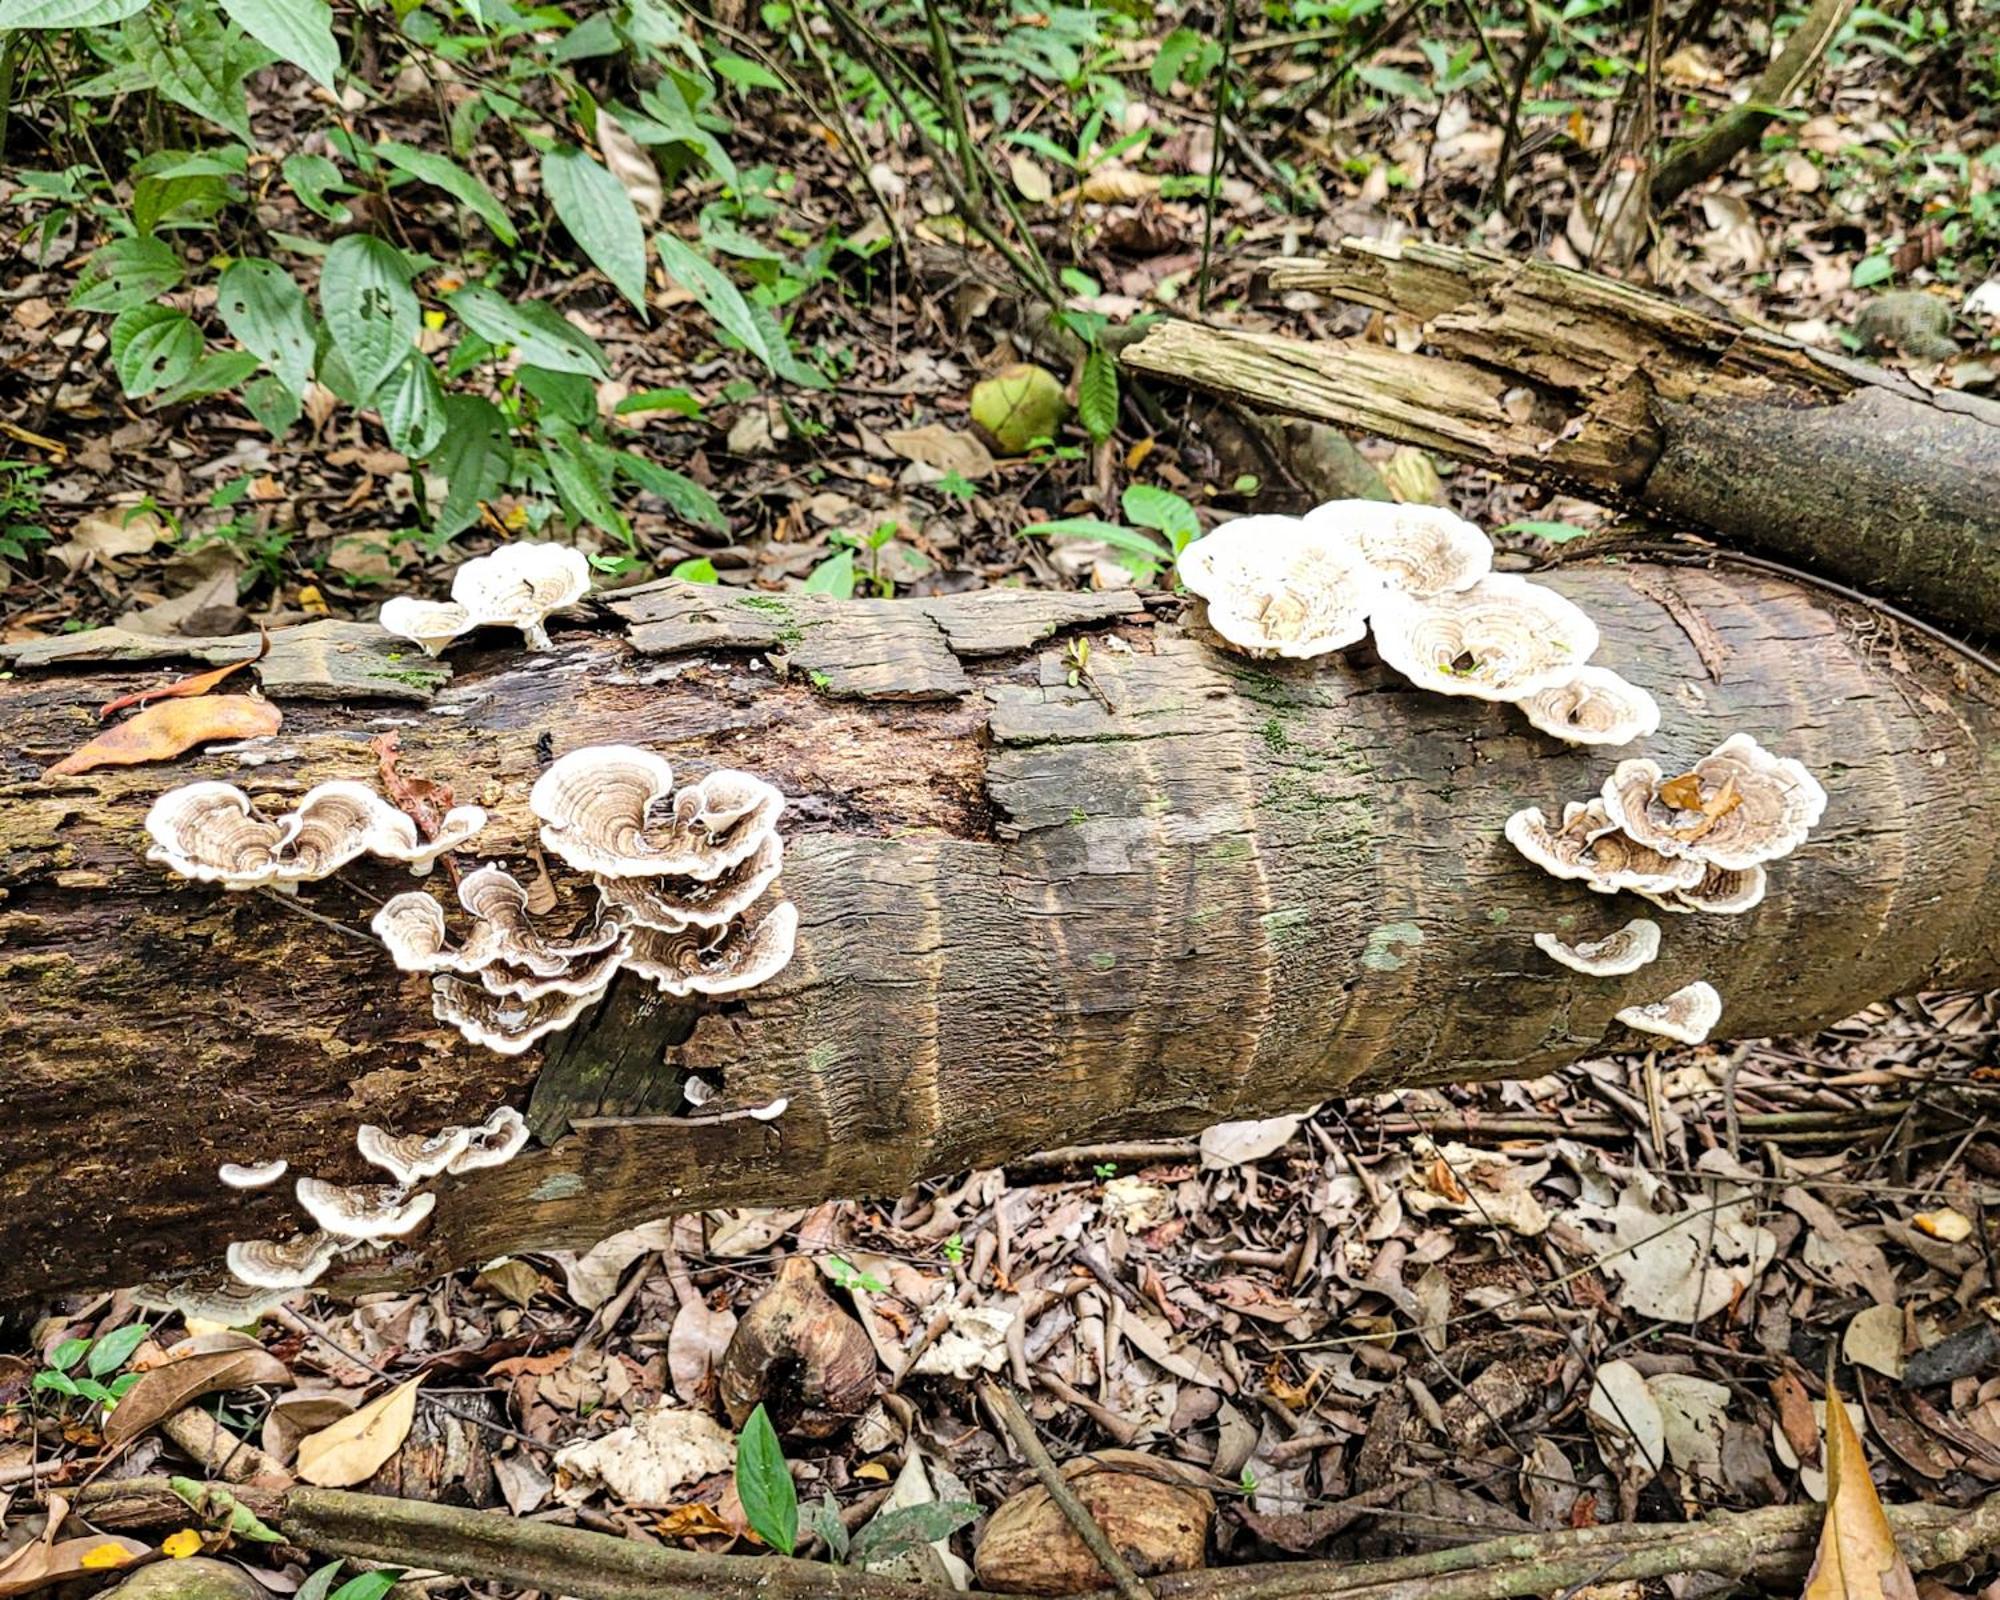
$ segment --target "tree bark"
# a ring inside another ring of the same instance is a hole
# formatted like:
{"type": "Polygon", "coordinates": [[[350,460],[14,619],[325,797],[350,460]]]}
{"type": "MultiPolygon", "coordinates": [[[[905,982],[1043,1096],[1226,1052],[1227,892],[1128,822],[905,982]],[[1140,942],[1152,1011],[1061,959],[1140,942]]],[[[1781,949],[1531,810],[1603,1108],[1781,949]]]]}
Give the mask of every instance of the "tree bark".
{"type": "Polygon", "coordinates": [[[2000,623],[2000,405],[1947,390],[1927,390],[1876,367],[1799,347],[1600,276],[1416,242],[1391,245],[1349,239],[1336,257],[1274,262],[1272,288],[1317,291],[1423,323],[1424,354],[1358,339],[1313,341],[1168,320],[1120,354],[1127,369],[1272,411],[1382,435],[1698,531],[1832,577],[1947,625],[1990,634],[2000,623]]]}
{"type": "Polygon", "coordinates": [[[1649,907],[1600,897],[1531,869],[1500,837],[1510,811],[1594,792],[1611,757],[1551,742],[1509,708],[1418,693],[1360,649],[1312,664],[1255,663],[1220,653],[1132,595],[987,594],[885,603],[731,594],[670,582],[613,596],[594,626],[559,632],[555,653],[454,652],[450,682],[404,668],[373,629],[273,646],[286,727],[263,748],[39,783],[34,775],[90,733],[96,704],[156,676],[125,657],[186,647],[101,633],[17,648],[0,691],[0,992],[8,1050],[0,1069],[0,1299],[213,1266],[229,1239],[285,1236],[300,1221],[286,1190],[224,1190],[216,1165],[283,1155],[297,1172],[359,1182],[356,1124],[423,1129],[527,1105],[552,1146],[445,1186],[428,1232],[364,1270],[383,1282],[538,1246],[581,1245],[639,1219],[702,1207],[892,1193],[913,1179],[1095,1137],[1151,1138],[1395,1085],[1537,1073],[1633,1040],[1612,1013],[1704,976],[1724,992],[1726,1035],[1801,1030],[1900,991],[2000,983],[2000,679],[1865,608],[1764,572],[1600,562],[1548,575],[1602,626],[1600,659],[1656,693],[1667,718],[1648,750],[1673,769],[1740,729],[1813,767],[1832,795],[1823,824],[1748,917],[1668,917],[1663,957],[1629,978],[1590,980],[1542,959],[1530,934],[1599,935],[1649,907]],[[280,799],[330,777],[371,778],[370,736],[395,728],[408,771],[446,781],[494,813],[478,851],[532,875],[527,788],[552,755],[588,742],[644,742],[692,773],[723,763],[767,775],[789,795],[783,887],[801,911],[800,949],[787,971],[743,1000],[694,1014],[627,980],[552,1049],[502,1058],[434,1022],[424,979],[400,976],[359,927],[408,876],[374,867],[304,888],[296,903],[183,883],[144,861],[140,819],[157,792],[204,775],[280,799]],[[335,675],[392,686],[401,700],[316,698],[335,675]],[[680,1093],[688,1071],[720,1081],[721,1099],[694,1111],[680,1093]],[[715,1115],[784,1096],[790,1107],[772,1122],[715,1115]],[[1064,631],[1090,639],[1086,675],[1075,673],[1064,631]]]}

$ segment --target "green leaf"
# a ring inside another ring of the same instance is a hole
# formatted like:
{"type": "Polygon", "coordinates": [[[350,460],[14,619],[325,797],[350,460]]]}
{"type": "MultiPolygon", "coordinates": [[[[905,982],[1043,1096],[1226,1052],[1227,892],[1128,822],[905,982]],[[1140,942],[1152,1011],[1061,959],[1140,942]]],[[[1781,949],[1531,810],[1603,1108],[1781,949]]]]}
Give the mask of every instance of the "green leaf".
{"type": "Polygon", "coordinates": [[[492,343],[514,345],[522,361],[560,372],[572,372],[599,379],[608,375],[607,361],[600,347],[544,303],[532,301],[516,305],[483,285],[468,285],[446,299],[454,314],[472,331],[492,343]]]}
{"type": "Polygon", "coordinates": [[[60,1342],[49,1358],[50,1367],[60,1373],[66,1373],[81,1361],[92,1343],[89,1338],[73,1337],[60,1342]]]}
{"type": "Polygon", "coordinates": [[[837,598],[845,599],[853,597],[856,580],[853,550],[844,549],[817,566],[804,582],[802,588],[805,593],[830,595],[837,598]]]}
{"type": "Polygon", "coordinates": [[[119,23],[145,9],[148,0],[0,0],[0,31],[43,29],[67,29],[104,26],[119,23]]]}
{"type": "Polygon", "coordinates": [[[533,365],[524,365],[517,370],[521,387],[539,401],[543,412],[579,427],[587,427],[597,415],[596,384],[587,376],[569,372],[559,372],[533,365]]]}
{"type": "Polygon", "coordinates": [[[447,541],[477,521],[481,502],[498,494],[506,486],[512,469],[513,449],[506,418],[490,401],[471,395],[446,395],[444,402],[445,432],[432,460],[447,480],[447,493],[438,514],[437,535],[447,541]]]}
{"type": "Polygon", "coordinates": [[[1117,372],[1113,358],[1102,349],[1092,348],[1086,356],[1079,379],[1077,415],[1094,443],[1104,443],[1117,429],[1119,403],[1117,372]]]}
{"type": "Polygon", "coordinates": [[[148,237],[118,239],[100,248],[90,258],[71,297],[73,307],[94,312],[119,313],[155,301],[183,281],[183,268],[177,253],[163,241],[148,237]]]}
{"type": "Polygon", "coordinates": [[[725,331],[775,374],[779,368],[776,356],[766,343],[765,335],[742,292],[722,272],[675,235],[663,231],[654,237],[664,270],[673,281],[693,295],[725,331]]]}
{"type": "Polygon", "coordinates": [[[1161,40],[1150,70],[1150,82],[1156,94],[1166,95],[1181,75],[1185,63],[1197,54],[1204,38],[1191,28],[1181,27],[1171,31],[1161,40]]]}
{"type": "Polygon", "coordinates": [[[287,390],[302,397],[313,374],[317,327],[305,294],[289,272],[270,260],[247,258],[233,262],[217,279],[217,310],[227,330],[248,350],[257,356],[287,390]]]}
{"type": "Polygon", "coordinates": [[[643,490],[661,499],[682,519],[695,525],[726,533],[730,527],[715,496],[694,480],[632,451],[618,452],[617,467],[643,490]]]}
{"type": "Polygon", "coordinates": [[[850,1535],[841,1519],[839,1508],[830,1493],[823,1491],[818,1499],[813,1503],[810,1515],[810,1526],[826,1544],[831,1561],[844,1564],[850,1547],[850,1535]]]}
{"type": "Polygon", "coordinates": [[[336,189],[350,190],[336,165],[326,157],[315,154],[295,154],[285,158],[281,167],[282,178],[302,203],[315,214],[340,226],[345,226],[351,219],[352,214],[346,205],[327,199],[329,192],[336,189]]]}
{"type": "Polygon", "coordinates": [[[1894,263],[1886,253],[1866,257],[1856,264],[1851,273],[1851,288],[1864,289],[1891,279],[1894,274],[1894,263]]]}
{"type": "Polygon", "coordinates": [[[343,1566],[341,1561],[336,1560],[325,1563],[309,1575],[295,1593],[293,1600],[327,1600],[343,1566]]]}
{"type": "Polygon", "coordinates": [[[1190,541],[1200,536],[1200,523],[1193,507],[1182,496],[1154,485],[1134,484],[1125,488],[1121,503],[1126,519],[1140,527],[1155,529],[1164,534],[1176,554],[1182,551],[1190,541]]]}
{"type": "Polygon", "coordinates": [[[216,12],[192,4],[173,11],[149,10],[127,20],[121,32],[134,62],[148,74],[156,91],[175,104],[227,130],[246,144],[253,144],[243,80],[273,59],[269,51],[225,27],[216,12]]]}
{"type": "MultiPolygon", "coordinates": [[[[748,1418],[739,1436],[735,1469],[736,1488],[749,1526],[769,1547],[789,1557],[797,1545],[798,1513],[796,1491],[774,1428],[761,1402],[748,1418]]],[[[841,555],[851,561],[851,551],[841,555]]]]}
{"type": "Polygon", "coordinates": [[[109,348],[114,367],[126,396],[138,398],[182,382],[194,369],[205,348],[200,328],[184,313],[156,303],[136,306],[120,315],[110,329],[109,348]]]}
{"type": "Polygon", "coordinates": [[[428,457],[444,437],[446,426],[445,396],[431,361],[420,352],[413,352],[377,395],[377,408],[392,447],[413,461],[428,457]]]}
{"type": "Polygon", "coordinates": [[[237,388],[250,379],[258,370],[258,359],[247,352],[230,350],[203,354],[188,375],[173,387],[160,393],[155,402],[158,407],[165,407],[205,398],[237,388]]]}
{"type": "MultiPolygon", "coordinates": [[[[226,1518],[229,1531],[243,1538],[258,1542],[282,1543],[283,1536],[263,1523],[250,1509],[242,1505],[228,1489],[219,1484],[201,1482],[187,1477],[175,1476],[168,1479],[170,1490],[199,1515],[205,1518],[226,1518]]],[[[339,1563],[332,1563],[314,1575],[308,1585],[326,1575],[314,1600],[322,1600],[333,1576],[339,1571],[339,1563]]],[[[305,1596],[307,1586],[303,1584],[296,1594],[305,1596]]]]}
{"type": "Polygon", "coordinates": [[[1496,531],[1530,534],[1555,544],[1561,544],[1577,538],[1588,537],[1591,530],[1567,522],[1557,521],[1517,520],[1504,525],[1496,531]]]}
{"type": "Polygon", "coordinates": [[[854,1536],[848,1558],[849,1563],[858,1566],[919,1546],[947,1538],[979,1517],[980,1506],[969,1502],[927,1502],[881,1511],[854,1536]]]}
{"type": "Polygon", "coordinates": [[[1155,568],[1171,564],[1175,553],[1149,536],[1131,528],[1094,519],[1078,517],[1034,524],[1020,530],[1027,536],[1100,541],[1124,555],[1135,558],[1155,568]]]}
{"type": "Polygon", "coordinates": [[[613,174],[580,148],[559,146],[544,153],[541,164],[542,182],[558,218],[577,244],[643,317],[646,312],[646,244],[643,224],[626,191],[613,174]]]}
{"type": "Polygon", "coordinates": [[[340,66],[339,48],[334,35],[332,10],[325,0],[221,0],[222,8],[244,32],[330,90],[340,66]]]}
{"type": "Polygon", "coordinates": [[[1431,88],[1422,80],[1393,66],[1371,63],[1357,68],[1354,75],[1363,82],[1383,93],[1396,98],[1429,101],[1432,97],[1431,88]]]}
{"type": "Polygon", "coordinates": [[[505,207],[485,184],[447,156],[391,140],[378,141],[374,152],[391,166],[417,180],[445,191],[481,218],[500,241],[510,248],[518,244],[519,235],[505,207]]]}
{"type": "Polygon", "coordinates": [[[623,118],[628,131],[643,143],[684,145],[696,151],[713,173],[732,188],[739,187],[740,178],[732,159],[714,135],[699,123],[678,89],[669,84],[662,90],[645,92],[640,99],[649,119],[623,118]]]}
{"type": "Polygon", "coordinates": [[[587,522],[630,543],[631,527],[611,500],[606,482],[581,435],[567,423],[554,423],[545,428],[541,451],[566,514],[572,523],[587,522]]]}
{"type": "Polygon", "coordinates": [[[31,1391],[52,1391],[73,1397],[78,1395],[79,1391],[75,1382],[63,1373],[50,1370],[45,1370],[36,1374],[31,1383],[31,1391]]]}
{"type": "Polygon", "coordinates": [[[87,1369],[92,1377],[103,1379],[116,1373],[124,1367],[150,1332],[150,1325],[136,1323],[116,1330],[97,1340],[88,1354],[87,1369]]]}
{"type": "Polygon", "coordinates": [[[621,416],[661,411],[670,411],[687,418],[698,418],[703,412],[702,402],[684,389],[673,388],[669,389],[652,389],[630,395],[618,402],[613,413],[621,416]]]}
{"type": "Polygon", "coordinates": [[[358,1575],[335,1589],[328,1600],[381,1600],[399,1580],[401,1573],[382,1571],[375,1571],[358,1575]]]}
{"type": "Polygon", "coordinates": [[[759,88],[782,91],[786,88],[785,81],[762,64],[734,54],[722,54],[709,57],[709,66],[719,76],[741,88],[759,88]]]}
{"type": "Polygon", "coordinates": [[[823,1264],[830,1279],[839,1287],[850,1290],[860,1289],[873,1293],[888,1293],[889,1286],[853,1265],[840,1256],[834,1255],[826,1258],[823,1264]]]}
{"type": "Polygon", "coordinates": [[[708,584],[719,583],[719,575],[710,558],[700,557],[681,561],[671,569],[670,576],[685,581],[708,584]]]}
{"type": "Polygon", "coordinates": [[[334,242],[323,264],[319,291],[322,311],[330,337],[343,359],[359,404],[367,404],[384,381],[404,362],[421,327],[421,308],[409,284],[412,269],[400,249],[369,235],[349,235],[334,242]]]}

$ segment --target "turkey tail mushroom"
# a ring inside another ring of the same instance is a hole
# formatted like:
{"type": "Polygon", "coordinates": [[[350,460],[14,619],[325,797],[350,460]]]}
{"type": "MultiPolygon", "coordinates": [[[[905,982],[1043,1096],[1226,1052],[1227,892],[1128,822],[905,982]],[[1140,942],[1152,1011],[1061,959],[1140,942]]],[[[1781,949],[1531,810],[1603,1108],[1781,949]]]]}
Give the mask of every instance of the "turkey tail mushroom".
{"type": "Polygon", "coordinates": [[[1381,577],[1361,559],[1352,541],[1342,533],[1283,516],[1250,516],[1229,521],[1185,547],[1176,566],[1185,587],[1205,602],[1207,626],[1232,650],[1255,657],[1314,658],[1354,645],[1367,635],[1369,614],[1381,593],[1381,577]]]}

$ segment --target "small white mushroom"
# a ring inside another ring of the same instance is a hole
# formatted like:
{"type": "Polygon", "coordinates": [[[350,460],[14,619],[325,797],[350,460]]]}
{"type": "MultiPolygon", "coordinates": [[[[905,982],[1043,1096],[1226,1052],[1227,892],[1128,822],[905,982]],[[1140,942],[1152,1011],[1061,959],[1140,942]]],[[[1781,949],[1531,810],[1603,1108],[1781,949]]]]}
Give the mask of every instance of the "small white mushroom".
{"type": "Polygon", "coordinates": [[[1676,991],[1661,1001],[1624,1008],[1615,1014],[1618,1021],[1635,1030],[1660,1035],[1688,1045],[1703,1043],[1721,1017],[1723,1004],[1719,993],[1706,981],[1696,981],[1676,991]]]}
{"type": "Polygon", "coordinates": [[[1622,760],[1602,788],[1607,811],[1627,834],[1664,855],[1691,857],[1724,869],[1739,871],[1785,856],[1803,842],[1821,817],[1828,799],[1825,790],[1798,760],[1773,756],[1747,734],[1738,733],[1695,763],[1689,772],[1669,779],[1657,762],[1641,759],[1622,760]]]}
{"type": "Polygon", "coordinates": [[[1436,693],[1495,701],[1519,701],[1572,675],[1598,647],[1598,630],[1586,613],[1555,591],[1512,574],[1489,574],[1468,588],[1423,599],[1393,590],[1386,591],[1371,617],[1375,642],[1382,660],[1419,687],[1436,693]]]}
{"type": "Polygon", "coordinates": [[[1585,664],[1561,682],[1523,697],[1518,703],[1533,726],[1569,743],[1609,746],[1622,745],[1657,732],[1661,711],[1651,695],[1609,669],[1585,664]]]}
{"type": "Polygon", "coordinates": [[[447,1170],[454,1175],[501,1166],[512,1160],[528,1142],[530,1131],[523,1115],[509,1106],[501,1105],[474,1131],[467,1147],[453,1162],[447,1170]]]}
{"type": "Polygon", "coordinates": [[[687,926],[719,927],[738,916],[763,895],[781,873],[784,846],[777,832],[764,833],[754,855],[712,879],[700,880],[669,877],[650,878],[598,876],[594,878],[605,906],[614,908],[632,922],[670,932],[687,926]]]}
{"type": "Polygon", "coordinates": [[[520,631],[527,649],[541,652],[552,648],[544,626],[549,615],[581,600],[591,587],[588,561],[580,551],[554,544],[523,541],[501,546],[490,554],[464,562],[454,576],[451,603],[430,602],[403,596],[384,603],[378,619],[383,629],[416,642],[430,655],[437,655],[456,638],[480,626],[510,626],[520,631]]]}
{"type": "Polygon", "coordinates": [[[1539,931],[1533,937],[1538,948],[1562,965],[1587,975],[1603,977],[1630,974],[1657,958],[1661,941],[1661,930],[1658,924],[1646,918],[1637,918],[1604,938],[1567,943],[1554,934],[1539,931]]]}
{"type": "Polygon", "coordinates": [[[473,1135],[473,1129],[454,1125],[428,1135],[422,1133],[392,1134],[374,1124],[363,1124],[357,1129],[356,1144],[363,1159],[389,1173],[397,1186],[405,1188],[445,1172],[452,1161],[465,1151],[473,1135]]]}
{"type": "Polygon", "coordinates": [[[1385,586],[1422,598],[1469,588],[1490,573],[1493,552],[1490,540],[1479,527],[1438,506],[1351,499],[1328,502],[1308,513],[1303,520],[1308,528],[1329,533],[1350,543],[1385,586]]]}
{"type": "Polygon", "coordinates": [[[378,616],[379,625],[389,632],[417,643],[430,656],[438,656],[454,640],[477,625],[465,606],[447,602],[434,602],[400,595],[383,603],[378,616]]]}
{"type": "Polygon", "coordinates": [[[671,933],[642,926],[633,932],[626,968],[656,983],[663,992],[680,998],[698,994],[718,996],[745,991],[764,982],[788,965],[795,949],[798,919],[796,906],[782,900],[755,922],[737,921],[718,931],[691,928],[671,933]]]}
{"type": "Polygon", "coordinates": [[[342,1240],[370,1241],[404,1236],[415,1230],[430,1214],[435,1205],[435,1194],[425,1193],[410,1196],[399,1186],[381,1185],[342,1186],[306,1176],[298,1180],[294,1190],[299,1203],[322,1229],[342,1240]]]}
{"type": "Polygon", "coordinates": [[[225,1163],[218,1168],[217,1176],[224,1185],[238,1190],[250,1190],[269,1186],[282,1178],[288,1169],[288,1162],[282,1158],[276,1158],[257,1164],[225,1163]]]}
{"type": "Polygon", "coordinates": [[[252,1288],[271,1290],[291,1290],[304,1288],[317,1281],[343,1250],[343,1241],[325,1231],[297,1235],[286,1241],[254,1240],[234,1242],[227,1247],[225,1258],[230,1275],[252,1288]]]}
{"type": "Polygon", "coordinates": [[[1205,600],[1207,623],[1226,644],[1247,655],[1311,659],[1350,646],[1366,636],[1370,612],[1381,592],[1381,576],[1362,560],[1351,538],[1288,516],[1253,516],[1230,520],[1184,548],[1176,567],[1185,588],[1205,600]]]}
{"type": "Polygon", "coordinates": [[[273,822],[259,813],[246,793],[230,784],[205,780],[179,786],[160,794],[150,806],[144,826],[153,843],[146,858],[194,881],[218,882],[228,889],[243,890],[274,881],[279,874],[279,853],[292,832],[288,822],[273,822]]]}

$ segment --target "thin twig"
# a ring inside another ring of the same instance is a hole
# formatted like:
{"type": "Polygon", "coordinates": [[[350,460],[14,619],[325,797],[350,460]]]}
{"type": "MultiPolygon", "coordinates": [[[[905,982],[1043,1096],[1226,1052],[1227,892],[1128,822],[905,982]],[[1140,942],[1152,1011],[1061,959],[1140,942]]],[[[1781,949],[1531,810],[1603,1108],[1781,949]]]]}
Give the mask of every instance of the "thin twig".
{"type": "Polygon", "coordinates": [[[1209,170],[1204,203],[1203,235],[1197,282],[1197,310],[1206,313],[1210,289],[1213,235],[1221,180],[1228,148],[1228,129],[1227,110],[1232,58],[1230,52],[1234,42],[1237,20],[1236,0],[1225,0],[1225,16],[1223,52],[1218,73],[1211,131],[1209,170]]]}

